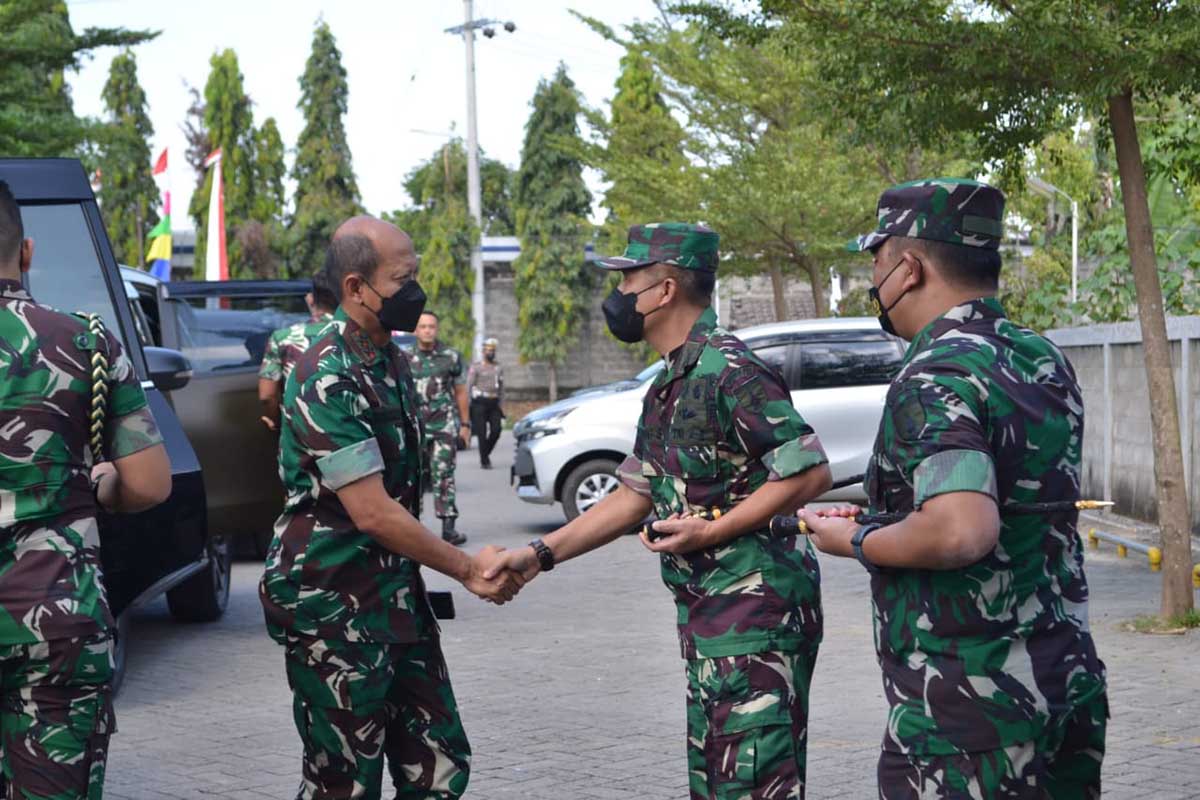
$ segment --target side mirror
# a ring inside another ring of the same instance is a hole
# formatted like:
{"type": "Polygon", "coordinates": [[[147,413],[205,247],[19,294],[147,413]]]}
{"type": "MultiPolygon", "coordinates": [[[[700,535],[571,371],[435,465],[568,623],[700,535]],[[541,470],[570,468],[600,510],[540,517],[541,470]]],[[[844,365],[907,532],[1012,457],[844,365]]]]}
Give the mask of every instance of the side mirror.
{"type": "Polygon", "coordinates": [[[159,390],[166,392],[181,389],[187,385],[193,375],[193,370],[190,360],[179,351],[167,348],[148,346],[143,349],[150,372],[150,379],[159,390]]]}

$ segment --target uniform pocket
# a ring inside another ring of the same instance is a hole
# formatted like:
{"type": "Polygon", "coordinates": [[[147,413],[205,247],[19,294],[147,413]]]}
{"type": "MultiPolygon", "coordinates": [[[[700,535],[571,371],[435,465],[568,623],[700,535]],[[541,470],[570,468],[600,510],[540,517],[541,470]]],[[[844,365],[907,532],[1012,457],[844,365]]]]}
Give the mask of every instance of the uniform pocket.
{"type": "Polygon", "coordinates": [[[404,407],[400,405],[370,408],[365,415],[380,447],[385,463],[395,462],[406,447],[403,424],[406,418],[406,412],[404,407]]]}
{"type": "Polygon", "coordinates": [[[797,763],[796,744],[791,729],[791,718],[784,696],[777,692],[761,692],[750,697],[715,701],[709,707],[710,735],[705,747],[711,784],[716,800],[750,800],[753,791],[769,784],[781,788],[780,798],[792,796],[788,789],[801,781],[797,763]]]}

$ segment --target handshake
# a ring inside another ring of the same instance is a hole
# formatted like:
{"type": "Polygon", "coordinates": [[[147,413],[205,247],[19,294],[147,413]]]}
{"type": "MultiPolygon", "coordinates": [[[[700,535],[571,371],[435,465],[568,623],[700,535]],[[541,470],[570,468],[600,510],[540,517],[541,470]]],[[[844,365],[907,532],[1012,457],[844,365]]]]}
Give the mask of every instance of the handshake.
{"type": "Polygon", "coordinates": [[[512,600],[522,588],[540,572],[540,564],[531,546],[510,551],[490,544],[470,558],[467,573],[459,578],[465,588],[480,598],[499,605],[512,600]]]}

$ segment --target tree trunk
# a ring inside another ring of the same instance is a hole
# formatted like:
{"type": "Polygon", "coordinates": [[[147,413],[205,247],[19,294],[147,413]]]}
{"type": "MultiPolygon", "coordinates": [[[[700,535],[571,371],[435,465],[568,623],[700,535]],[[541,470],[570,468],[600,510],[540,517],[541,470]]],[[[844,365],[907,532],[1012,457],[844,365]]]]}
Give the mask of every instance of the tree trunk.
{"type": "Polygon", "coordinates": [[[808,274],[814,303],[815,317],[820,318],[829,316],[828,304],[825,298],[821,270],[819,265],[815,263],[809,258],[805,257],[802,261],[802,265],[808,274]]]}
{"type": "Polygon", "coordinates": [[[769,270],[772,285],[774,309],[776,321],[786,321],[789,316],[786,294],[786,280],[781,267],[777,264],[772,264],[769,270]]]}
{"type": "Polygon", "coordinates": [[[1155,460],[1156,493],[1163,558],[1161,612],[1165,618],[1182,614],[1194,606],[1190,573],[1192,564],[1189,509],[1182,457],[1180,429],[1170,345],[1167,335],[1161,287],[1158,274],[1144,169],[1137,134],[1131,90],[1108,98],[1109,116],[1118,163],[1148,384],[1155,460]]]}
{"type": "Polygon", "coordinates": [[[143,240],[144,232],[144,199],[139,198],[137,205],[136,216],[135,220],[136,224],[136,245],[137,261],[136,266],[141,269],[145,269],[144,244],[143,240]]]}
{"type": "Polygon", "coordinates": [[[549,401],[552,403],[558,399],[558,384],[557,365],[553,362],[548,363],[548,381],[549,401]]]}

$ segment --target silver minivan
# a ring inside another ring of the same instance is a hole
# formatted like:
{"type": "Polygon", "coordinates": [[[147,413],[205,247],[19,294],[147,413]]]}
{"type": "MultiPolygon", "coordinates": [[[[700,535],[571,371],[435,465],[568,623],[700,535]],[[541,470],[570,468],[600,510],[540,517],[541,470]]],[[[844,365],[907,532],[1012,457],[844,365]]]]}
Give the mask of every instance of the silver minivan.
{"type": "MultiPolygon", "coordinates": [[[[778,369],[789,387],[795,406],[818,434],[828,455],[835,483],[863,473],[872,450],[887,390],[903,359],[904,342],[882,332],[875,318],[833,318],[793,321],[750,327],[735,331],[764,361],[778,369]]],[[[632,449],[643,396],[664,363],[660,361],[628,380],[576,394],[530,413],[514,426],[517,448],[512,475],[513,488],[523,501],[544,504],[562,503],[566,519],[573,519],[616,488],[615,468],[632,449]]],[[[827,494],[825,500],[859,500],[865,497],[860,483],[827,494]]]]}

